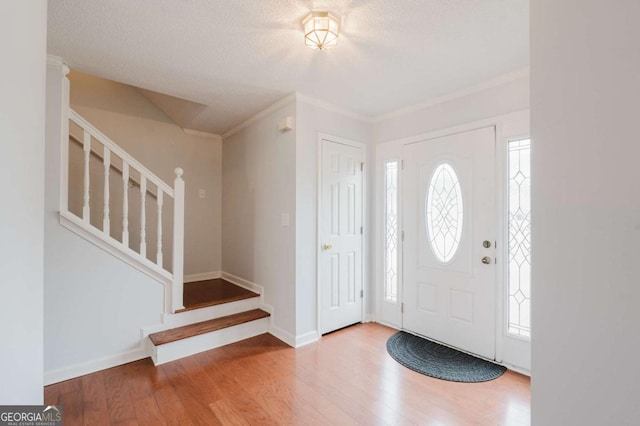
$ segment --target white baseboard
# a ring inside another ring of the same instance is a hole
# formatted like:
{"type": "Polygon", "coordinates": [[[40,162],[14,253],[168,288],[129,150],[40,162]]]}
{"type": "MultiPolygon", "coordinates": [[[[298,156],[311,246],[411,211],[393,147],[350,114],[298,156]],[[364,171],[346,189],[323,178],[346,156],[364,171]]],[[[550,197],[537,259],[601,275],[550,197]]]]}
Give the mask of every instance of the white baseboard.
{"type": "Polygon", "coordinates": [[[294,348],[296,347],[296,340],[295,336],[288,332],[273,324],[273,318],[272,316],[268,332],[272,335],[285,343],[290,346],[294,348]]]}
{"type": "Polygon", "coordinates": [[[317,330],[315,330],[298,336],[296,336],[295,343],[295,348],[298,348],[305,345],[318,341],[320,338],[320,336],[317,330]]]}
{"type": "Polygon", "coordinates": [[[264,287],[257,284],[234,275],[226,272],[221,272],[221,278],[225,280],[259,294],[262,296],[264,292],[264,287]]]}
{"type": "Polygon", "coordinates": [[[514,365],[509,363],[507,363],[503,362],[498,364],[502,365],[508,369],[527,376],[531,378],[531,372],[528,370],[514,365]]]}
{"type": "Polygon", "coordinates": [[[215,279],[222,278],[222,271],[213,271],[211,272],[200,273],[185,275],[184,278],[184,282],[187,283],[215,279]]]}
{"type": "Polygon", "coordinates": [[[56,370],[46,371],[44,374],[44,385],[49,385],[78,377],[124,364],[146,358],[149,356],[142,346],[131,351],[125,352],[94,360],[83,362],[56,370]]]}
{"type": "Polygon", "coordinates": [[[382,321],[373,321],[379,324],[393,329],[399,330],[402,328],[397,325],[389,323],[382,321]]]}
{"type": "Polygon", "coordinates": [[[363,318],[363,323],[376,322],[375,319],[375,315],[372,313],[367,313],[369,314],[365,314],[363,318]]]}

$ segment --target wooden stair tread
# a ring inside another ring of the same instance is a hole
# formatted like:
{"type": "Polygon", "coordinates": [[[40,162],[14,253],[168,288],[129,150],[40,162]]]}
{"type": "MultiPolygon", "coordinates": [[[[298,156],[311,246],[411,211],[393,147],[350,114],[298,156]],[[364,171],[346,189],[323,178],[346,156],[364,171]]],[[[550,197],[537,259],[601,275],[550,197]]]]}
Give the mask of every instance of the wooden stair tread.
{"type": "Polygon", "coordinates": [[[156,333],[150,334],[149,337],[153,344],[157,346],[173,342],[195,336],[226,328],[263,318],[269,317],[270,314],[260,309],[252,310],[197,323],[184,326],[156,333]]]}
{"type": "Polygon", "coordinates": [[[175,311],[178,313],[211,306],[252,298],[261,296],[259,294],[222,279],[211,279],[202,281],[186,283],[184,285],[183,298],[184,308],[175,311]]]}

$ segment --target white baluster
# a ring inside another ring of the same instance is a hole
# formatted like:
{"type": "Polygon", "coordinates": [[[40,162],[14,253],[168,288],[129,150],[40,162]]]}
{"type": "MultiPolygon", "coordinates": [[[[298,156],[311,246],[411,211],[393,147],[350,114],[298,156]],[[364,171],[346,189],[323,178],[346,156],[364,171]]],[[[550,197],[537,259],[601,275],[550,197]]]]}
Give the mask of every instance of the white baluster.
{"type": "Polygon", "coordinates": [[[111,161],[111,153],[109,149],[105,145],[104,150],[103,164],[104,166],[104,201],[103,224],[103,232],[108,235],[110,235],[110,217],[109,201],[110,197],[109,186],[109,180],[111,161]]]}
{"type": "Polygon", "coordinates": [[[173,312],[183,308],[184,263],[184,210],[185,184],[182,176],[184,172],[181,168],[175,168],[176,177],[174,181],[174,221],[173,226],[174,230],[173,237],[173,282],[171,294],[171,305],[173,312]]]}
{"type": "Polygon", "coordinates": [[[123,219],[122,244],[129,248],[128,211],[128,197],[129,175],[129,165],[123,159],[123,170],[122,174],[123,182],[123,219]]]}
{"type": "Polygon", "coordinates": [[[90,132],[84,131],[83,136],[84,167],[84,171],[83,204],[83,221],[90,224],[90,171],[89,167],[91,147],[91,137],[90,132]]]}
{"type": "Polygon", "coordinates": [[[157,201],[157,255],[156,262],[161,268],[163,265],[162,242],[162,218],[163,196],[163,192],[158,186],[157,201]]]}
{"type": "Polygon", "coordinates": [[[146,177],[143,175],[141,175],[140,189],[141,209],[141,213],[140,224],[141,228],[140,235],[140,254],[144,257],[146,257],[146,214],[145,210],[146,192],[146,177]]]}

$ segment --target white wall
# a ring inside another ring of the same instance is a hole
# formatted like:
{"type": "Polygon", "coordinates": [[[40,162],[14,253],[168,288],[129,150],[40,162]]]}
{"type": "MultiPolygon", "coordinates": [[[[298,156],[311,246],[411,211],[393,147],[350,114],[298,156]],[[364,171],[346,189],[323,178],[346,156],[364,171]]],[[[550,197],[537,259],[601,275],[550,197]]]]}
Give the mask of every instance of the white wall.
{"type": "Polygon", "coordinates": [[[445,100],[434,105],[430,104],[420,108],[409,108],[403,113],[391,114],[378,118],[373,126],[373,138],[376,143],[382,143],[433,131],[461,125],[480,120],[494,117],[529,108],[529,77],[527,72],[516,72],[509,76],[504,76],[491,85],[487,85],[483,88],[471,88],[465,95],[445,100]]]}
{"type": "Polygon", "coordinates": [[[23,2],[7,1],[0,2],[0,38],[5,62],[0,75],[0,189],[3,205],[0,209],[0,338],[0,404],[41,404],[43,400],[43,250],[44,151],[46,26],[47,9],[45,0],[23,2]]]}
{"type": "Polygon", "coordinates": [[[296,219],[295,214],[296,132],[282,133],[278,131],[278,121],[287,116],[295,116],[296,108],[293,99],[251,123],[248,127],[224,139],[223,147],[222,200],[222,231],[223,271],[265,287],[265,303],[274,308],[272,319],[276,332],[290,344],[295,337],[295,237],[296,219]],[[289,215],[289,226],[281,225],[282,214],[289,215]]]}
{"type": "MultiPolygon", "coordinates": [[[[141,93],[133,87],[78,72],[71,72],[69,76],[71,83],[71,107],[172,187],[175,178],[174,169],[179,166],[184,169],[185,189],[185,275],[221,271],[221,251],[222,143],[221,138],[206,138],[185,133],[141,93]],[[199,198],[199,189],[205,189],[206,199],[199,198]]],[[[167,200],[163,215],[164,228],[163,241],[165,266],[171,266],[172,222],[172,203],[167,200]]],[[[92,179],[96,185],[92,186],[92,199],[98,203],[92,207],[92,221],[101,228],[102,218],[102,177],[101,166],[92,170],[99,179],[92,179]]],[[[112,235],[119,238],[121,227],[121,185],[112,186],[111,203],[112,235]]],[[[130,241],[133,248],[139,241],[139,226],[135,208],[138,204],[138,188],[131,188],[130,193],[130,241]]],[[[154,200],[147,199],[151,208],[147,210],[147,248],[149,257],[155,261],[155,216],[149,213],[155,211],[154,200]]],[[[70,178],[70,209],[75,201],[82,202],[82,181],[70,178]]],[[[81,148],[73,143],[69,150],[80,153],[75,175],[82,177],[81,148]]],[[[117,181],[119,177],[114,175],[111,180],[117,181]]]]}
{"type": "Polygon", "coordinates": [[[640,2],[635,0],[607,1],[570,1],[540,0],[531,2],[531,62],[533,162],[533,295],[532,420],[535,425],[637,425],[640,418],[640,371],[638,365],[640,318],[640,281],[638,266],[640,255],[640,148],[637,125],[640,97],[640,28],[637,24],[640,2]]]}
{"type": "Polygon", "coordinates": [[[45,236],[44,343],[44,366],[46,383],[58,381],[140,358],[144,356],[141,346],[141,327],[160,323],[163,310],[164,289],[162,285],[59,225],[59,197],[61,124],[62,105],[68,97],[68,81],[64,77],[62,62],[51,58],[47,67],[47,99],[45,169],[46,175],[44,217],[45,236]]]}
{"type": "MultiPolygon", "coordinates": [[[[366,171],[370,193],[367,199],[368,203],[364,211],[369,213],[366,219],[366,231],[365,236],[368,242],[363,257],[366,265],[371,266],[372,227],[373,220],[372,195],[373,160],[374,154],[371,142],[371,123],[314,104],[305,97],[299,95],[296,105],[296,187],[295,192],[296,226],[296,334],[299,338],[317,332],[317,272],[316,267],[318,243],[317,238],[317,219],[318,139],[319,133],[340,137],[367,144],[366,171]]],[[[372,285],[366,284],[369,288],[365,311],[369,315],[373,312],[372,285]]],[[[368,283],[372,282],[372,268],[370,267],[365,276],[368,283]]]]}

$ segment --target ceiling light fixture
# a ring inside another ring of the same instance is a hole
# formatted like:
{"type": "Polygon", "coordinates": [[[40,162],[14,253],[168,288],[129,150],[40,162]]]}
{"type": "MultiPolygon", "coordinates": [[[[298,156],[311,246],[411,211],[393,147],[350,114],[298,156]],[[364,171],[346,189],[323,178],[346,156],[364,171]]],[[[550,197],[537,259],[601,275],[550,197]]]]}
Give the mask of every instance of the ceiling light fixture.
{"type": "Polygon", "coordinates": [[[336,45],[337,41],[339,24],[339,18],[327,12],[312,12],[302,21],[305,37],[305,42],[306,46],[317,50],[325,50],[336,45]]]}

